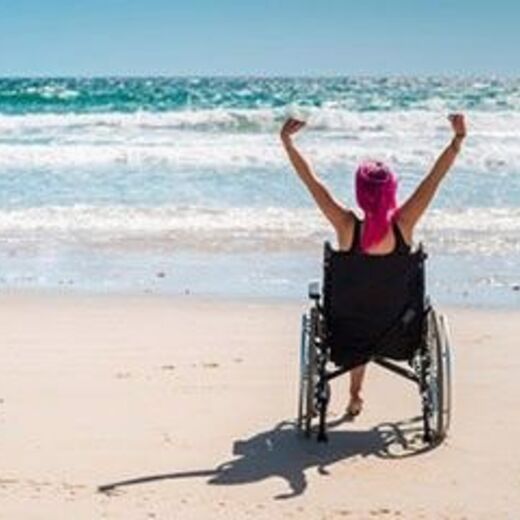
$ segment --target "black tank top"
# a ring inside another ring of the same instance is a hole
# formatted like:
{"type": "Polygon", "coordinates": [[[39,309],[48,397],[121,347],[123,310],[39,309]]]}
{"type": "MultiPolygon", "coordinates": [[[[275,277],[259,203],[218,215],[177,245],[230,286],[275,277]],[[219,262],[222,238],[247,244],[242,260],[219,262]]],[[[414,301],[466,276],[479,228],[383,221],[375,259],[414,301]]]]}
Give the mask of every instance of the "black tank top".
{"type": "MultiPolygon", "coordinates": [[[[411,251],[411,246],[407,244],[398,225],[395,220],[392,223],[392,227],[395,239],[395,246],[393,251],[387,254],[409,254],[411,251]]],[[[354,217],[354,230],[352,244],[349,252],[353,254],[367,254],[362,251],[361,242],[361,227],[362,221],[355,216],[354,217]]],[[[386,254],[379,255],[368,255],[371,256],[386,256],[386,254]]]]}

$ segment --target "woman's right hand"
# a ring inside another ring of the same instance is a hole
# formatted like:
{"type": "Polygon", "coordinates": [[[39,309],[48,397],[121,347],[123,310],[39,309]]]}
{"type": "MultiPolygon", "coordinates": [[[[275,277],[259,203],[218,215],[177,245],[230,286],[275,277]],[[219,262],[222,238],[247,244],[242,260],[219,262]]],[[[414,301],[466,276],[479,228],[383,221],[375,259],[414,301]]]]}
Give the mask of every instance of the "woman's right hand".
{"type": "Polygon", "coordinates": [[[287,142],[291,140],[292,136],[304,127],[306,123],[293,118],[288,118],[282,127],[280,134],[282,141],[287,142]]]}

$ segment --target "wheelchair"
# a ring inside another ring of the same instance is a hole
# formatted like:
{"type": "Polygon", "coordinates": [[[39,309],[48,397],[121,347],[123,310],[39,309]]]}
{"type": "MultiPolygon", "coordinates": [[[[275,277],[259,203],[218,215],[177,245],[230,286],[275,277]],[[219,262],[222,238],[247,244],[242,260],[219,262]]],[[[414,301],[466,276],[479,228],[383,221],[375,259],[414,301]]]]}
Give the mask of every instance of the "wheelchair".
{"type": "Polygon", "coordinates": [[[312,282],[309,286],[310,309],[302,316],[301,333],[299,391],[297,418],[297,429],[309,438],[316,431],[318,443],[327,441],[327,409],[331,394],[330,382],[359,365],[372,362],[416,384],[418,388],[422,417],[424,442],[433,445],[441,442],[446,437],[450,423],[452,399],[449,331],[446,318],[434,309],[425,295],[425,261],[427,257],[422,246],[407,254],[377,255],[357,255],[334,250],[327,241],[324,248],[323,276],[322,291],[319,282],[312,282]]]}

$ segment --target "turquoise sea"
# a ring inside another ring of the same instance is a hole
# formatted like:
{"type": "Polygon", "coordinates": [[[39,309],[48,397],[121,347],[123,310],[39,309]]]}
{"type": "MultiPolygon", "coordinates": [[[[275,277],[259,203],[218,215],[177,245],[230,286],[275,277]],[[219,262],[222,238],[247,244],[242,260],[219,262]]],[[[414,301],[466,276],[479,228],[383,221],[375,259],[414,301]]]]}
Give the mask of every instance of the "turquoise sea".
{"type": "Polygon", "coordinates": [[[353,205],[353,171],[360,160],[373,157],[388,162],[400,177],[401,200],[414,188],[451,137],[446,115],[454,110],[466,112],[470,131],[464,150],[417,234],[429,250],[429,285],[434,297],[445,303],[520,306],[520,79],[383,77],[377,78],[97,78],[0,79],[0,288],[66,290],[292,298],[305,297],[307,279],[320,278],[321,244],[334,236],[285,160],[278,138],[278,129],[288,113],[308,119],[308,128],[297,140],[319,174],[345,203],[353,205]]]}

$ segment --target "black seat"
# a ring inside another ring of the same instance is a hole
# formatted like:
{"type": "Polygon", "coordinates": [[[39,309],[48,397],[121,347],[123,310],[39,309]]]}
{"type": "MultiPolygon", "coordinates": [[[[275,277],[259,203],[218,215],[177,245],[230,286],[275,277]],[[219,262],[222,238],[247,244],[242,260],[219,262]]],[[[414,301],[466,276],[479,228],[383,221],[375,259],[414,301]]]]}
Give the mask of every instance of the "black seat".
{"type": "Polygon", "coordinates": [[[361,255],[333,250],[328,241],[325,245],[324,265],[323,315],[325,320],[325,335],[331,361],[344,368],[351,368],[369,361],[376,356],[400,360],[410,360],[420,344],[422,325],[426,307],[424,289],[424,261],[426,256],[421,247],[413,253],[382,255],[361,255]]]}

